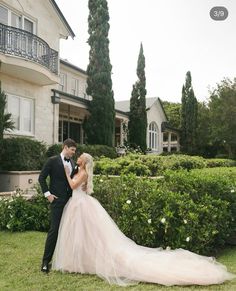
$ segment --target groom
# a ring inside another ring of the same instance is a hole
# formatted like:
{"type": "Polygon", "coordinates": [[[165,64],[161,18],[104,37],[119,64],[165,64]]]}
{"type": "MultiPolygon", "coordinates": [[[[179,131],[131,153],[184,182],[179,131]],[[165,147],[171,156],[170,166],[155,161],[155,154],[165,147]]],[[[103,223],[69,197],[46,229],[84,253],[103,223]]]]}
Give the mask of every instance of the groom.
{"type": "Polygon", "coordinates": [[[69,138],[63,142],[63,147],[62,151],[60,155],[49,158],[45,164],[39,176],[39,182],[43,193],[50,203],[51,211],[51,215],[50,228],[47,236],[43,258],[42,263],[41,271],[47,273],[49,272],[49,264],[52,258],[54,251],[56,245],[59,227],[64,207],[71,195],[72,191],[68,183],[65,172],[64,167],[67,166],[70,170],[71,175],[75,167],[75,162],[71,159],[76,151],[76,145],[75,141],[69,138]],[[49,175],[50,179],[49,188],[46,180],[49,175]]]}

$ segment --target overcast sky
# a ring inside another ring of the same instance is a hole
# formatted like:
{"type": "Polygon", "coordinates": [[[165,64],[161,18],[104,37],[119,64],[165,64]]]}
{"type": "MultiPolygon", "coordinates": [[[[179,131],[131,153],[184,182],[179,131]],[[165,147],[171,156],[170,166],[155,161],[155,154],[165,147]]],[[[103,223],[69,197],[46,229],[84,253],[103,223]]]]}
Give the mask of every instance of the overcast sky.
{"type": "MultiPolygon", "coordinates": [[[[234,78],[236,74],[236,0],[108,0],[110,23],[109,39],[110,43],[110,58],[112,66],[112,75],[114,96],[116,101],[130,99],[133,84],[137,81],[136,71],[138,55],[141,41],[143,45],[146,65],[145,71],[147,84],[147,97],[159,97],[163,100],[174,102],[181,102],[181,91],[187,70],[191,71],[192,77],[192,82],[196,97],[200,101],[206,100],[209,95],[208,90],[212,88],[225,77],[234,78]],[[228,18],[223,21],[215,21],[211,19],[209,12],[213,6],[225,6],[229,13],[228,18]]],[[[55,0],[76,35],[75,39],[61,40],[61,57],[86,71],[88,62],[89,48],[87,44],[88,34],[88,0],[55,0]]]]}

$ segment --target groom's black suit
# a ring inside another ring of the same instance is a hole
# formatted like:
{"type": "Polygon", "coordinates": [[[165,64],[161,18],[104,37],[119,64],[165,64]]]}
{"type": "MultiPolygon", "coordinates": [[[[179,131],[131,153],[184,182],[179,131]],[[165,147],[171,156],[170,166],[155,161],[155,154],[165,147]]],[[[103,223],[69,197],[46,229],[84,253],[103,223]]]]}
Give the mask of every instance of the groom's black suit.
{"type": "MultiPolygon", "coordinates": [[[[71,195],[72,191],[69,185],[67,180],[61,155],[60,155],[49,158],[45,164],[39,176],[39,182],[44,194],[48,191],[59,198],[54,199],[50,206],[51,206],[51,223],[47,238],[45,245],[44,255],[43,258],[43,262],[49,263],[52,258],[56,244],[58,233],[58,231],[64,207],[71,195]],[[48,176],[50,177],[49,188],[47,184],[46,180],[48,176]]],[[[71,158],[70,162],[72,166],[72,172],[71,176],[73,175],[75,164],[71,158]]]]}

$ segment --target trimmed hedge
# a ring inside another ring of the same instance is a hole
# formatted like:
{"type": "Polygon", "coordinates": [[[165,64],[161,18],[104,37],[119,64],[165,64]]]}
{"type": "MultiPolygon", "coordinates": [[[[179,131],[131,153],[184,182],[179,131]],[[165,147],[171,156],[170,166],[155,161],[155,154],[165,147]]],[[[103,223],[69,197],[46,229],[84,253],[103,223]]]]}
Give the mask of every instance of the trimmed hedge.
{"type": "MultiPolygon", "coordinates": [[[[140,178],[134,175],[116,177],[100,176],[94,177],[94,195],[100,202],[125,234],[139,244],[146,246],[157,247],[185,248],[203,254],[211,254],[219,248],[225,245],[229,236],[236,231],[236,168],[198,169],[190,172],[186,170],[178,171],[168,171],[163,178],[140,178]]],[[[38,194],[32,201],[25,200],[21,197],[15,197],[10,200],[0,200],[0,229],[7,229],[11,231],[38,230],[47,230],[49,210],[47,201],[38,187],[38,194]]]]}
{"type": "MultiPolygon", "coordinates": [[[[170,170],[164,179],[141,179],[133,175],[113,178],[103,176],[96,178],[95,195],[108,211],[124,233],[139,244],[148,246],[157,247],[185,248],[200,253],[208,254],[213,252],[218,248],[224,246],[229,236],[236,231],[236,223],[234,219],[236,214],[236,186],[235,179],[219,179],[219,175],[212,175],[207,177],[205,173],[202,174],[185,171],[176,172],[170,170]],[[192,175],[190,179],[188,175],[192,175]]],[[[236,168],[233,175],[236,176],[236,168]]],[[[226,169],[224,174],[228,175],[226,169]]],[[[197,170],[201,173],[202,170],[197,170]]]]}
{"type": "Polygon", "coordinates": [[[115,175],[126,174],[130,173],[135,174],[139,176],[154,176],[163,175],[166,170],[178,170],[185,169],[189,171],[195,169],[200,169],[208,167],[228,166],[229,167],[236,166],[236,161],[232,160],[222,159],[205,159],[201,157],[196,156],[180,155],[182,154],[162,156],[158,155],[140,155],[130,154],[123,157],[115,158],[117,159],[102,158],[96,161],[94,170],[95,174],[106,174],[115,175]]]}
{"type": "Polygon", "coordinates": [[[45,162],[46,156],[46,145],[41,142],[27,138],[11,138],[3,140],[3,146],[2,155],[0,163],[1,170],[15,171],[19,171],[40,170],[45,162]]]}
{"type": "MultiPolygon", "coordinates": [[[[79,155],[85,152],[88,153],[94,157],[94,158],[104,156],[104,157],[108,157],[112,159],[117,157],[117,154],[115,148],[103,145],[85,145],[77,144],[77,155],[79,155]]],[[[62,149],[62,144],[55,144],[51,146],[50,146],[47,151],[47,157],[49,157],[60,154],[60,153],[62,149]]]]}

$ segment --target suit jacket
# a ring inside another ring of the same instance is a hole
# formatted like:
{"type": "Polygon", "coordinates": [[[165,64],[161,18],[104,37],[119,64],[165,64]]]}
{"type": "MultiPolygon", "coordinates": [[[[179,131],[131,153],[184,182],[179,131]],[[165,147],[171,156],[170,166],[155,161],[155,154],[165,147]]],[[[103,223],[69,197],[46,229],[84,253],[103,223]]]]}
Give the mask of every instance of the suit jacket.
{"type": "MultiPolygon", "coordinates": [[[[66,203],[72,193],[72,191],[67,180],[64,168],[64,165],[60,155],[49,158],[45,164],[39,176],[38,180],[40,184],[43,193],[50,191],[50,193],[55,195],[59,198],[54,200],[54,202],[62,204],[66,203]],[[50,177],[49,186],[48,185],[46,180],[48,176],[50,177]]],[[[74,161],[71,159],[70,161],[72,165],[72,172],[73,172],[75,165],[74,161]]]]}

